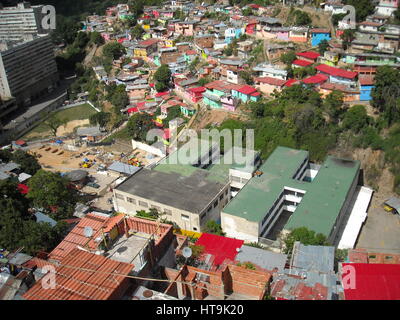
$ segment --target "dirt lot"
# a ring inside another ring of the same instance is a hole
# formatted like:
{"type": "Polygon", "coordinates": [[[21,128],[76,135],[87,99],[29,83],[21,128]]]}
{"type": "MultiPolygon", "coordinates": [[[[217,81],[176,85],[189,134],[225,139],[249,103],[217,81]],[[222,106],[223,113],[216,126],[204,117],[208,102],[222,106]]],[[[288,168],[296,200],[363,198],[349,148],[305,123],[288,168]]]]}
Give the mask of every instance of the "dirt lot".
{"type": "Polygon", "coordinates": [[[66,126],[62,126],[57,129],[57,136],[63,136],[74,132],[74,129],[80,127],[89,125],[89,119],[84,119],[86,120],[74,120],[67,123],[66,126]]]}

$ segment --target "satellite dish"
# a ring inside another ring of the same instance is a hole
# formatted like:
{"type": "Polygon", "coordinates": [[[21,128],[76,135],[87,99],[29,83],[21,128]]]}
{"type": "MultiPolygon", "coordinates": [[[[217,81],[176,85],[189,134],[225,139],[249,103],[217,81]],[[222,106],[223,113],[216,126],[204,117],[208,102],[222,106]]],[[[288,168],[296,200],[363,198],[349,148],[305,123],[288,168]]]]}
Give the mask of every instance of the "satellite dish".
{"type": "Polygon", "coordinates": [[[84,230],[83,232],[85,237],[91,237],[93,234],[93,229],[91,227],[87,226],[85,228],[84,226],[84,230]]]}
{"type": "Polygon", "coordinates": [[[188,247],[185,247],[182,251],[182,255],[186,258],[190,258],[192,254],[192,249],[188,247]]]}

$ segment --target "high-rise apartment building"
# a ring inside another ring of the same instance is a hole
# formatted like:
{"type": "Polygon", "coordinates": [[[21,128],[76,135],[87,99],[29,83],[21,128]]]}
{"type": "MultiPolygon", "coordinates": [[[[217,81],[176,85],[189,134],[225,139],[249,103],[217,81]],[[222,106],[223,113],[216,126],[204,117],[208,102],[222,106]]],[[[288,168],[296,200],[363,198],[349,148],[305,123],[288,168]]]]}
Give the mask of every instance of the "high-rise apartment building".
{"type": "Polygon", "coordinates": [[[57,85],[59,79],[54,55],[53,46],[49,34],[42,36],[37,36],[28,41],[22,42],[16,44],[3,42],[0,46],[0,97],[16,97],[18,105],[29,105],[31,101],[53,90],[57,85]]]}
{"type": "Polygon", "coordinates": [[[23,40],[24,36],[29,35],[45,34],[49,31],[42,28],[42,20],[43,16],[42,11],[43,5],[32,6],[27,2],[23,2],[14,7],[3,7],[0,3],[0,41],[18,41],[23,40]]]}

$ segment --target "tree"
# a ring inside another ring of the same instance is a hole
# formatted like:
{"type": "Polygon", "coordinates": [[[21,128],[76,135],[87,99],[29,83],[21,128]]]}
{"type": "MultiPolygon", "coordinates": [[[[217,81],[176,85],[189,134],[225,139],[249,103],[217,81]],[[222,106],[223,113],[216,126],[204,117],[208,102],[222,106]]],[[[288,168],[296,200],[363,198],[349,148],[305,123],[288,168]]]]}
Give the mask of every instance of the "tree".
{"type": "Polygon", "coordinates": [[[42,208],[51,215],[57,218],[66,218],[72,215],[77,201],[77,196],[75,191],[69,187],[69,181],[57,173],[43,170],[39,170],[28,182],[29,191],[27,195],[28,199],[32,200],[33,205],[38,208],[42,208]]]}
{"type": "Polygon", "coordinates": [[[247,71],[240,71],[239,74],[239,76],[247,83],[245,84],[252,85],[254,84],[253,77],[251,73],[247,71]]]}
{"type": "Polygon", "coordinates": [[[169,65],[163,64],[157,70],[154,75],[154,79],[159,82],[161,82],[167,85],[169,84],[171,77],[171,72],[168,66],[169,65]]]}
{"type": "Polygon", "coordinates": [[[293,248],[295,242],[298,241],[304,245],[319,245],[323,246],[328,244],[325,236],[319,233],[317,234],[313,231],[308,229],[305,227],[301,227],[292,230],[284,239],[285,248],[284,250],[286,254],[290,254],[292,252],[293,248]]]}
{"type": "Polygon", "coordinates": [[[331,16],[332,22],[332,24],[336,27],[338,26],[338,22],[342,20],[347,14],[346,13],[342,13],[340,14],[334,14],[331,16]]]}
{"type": "Polygon", "coordinates": [[[383,113],[384,118],[388,123],[390,125],[395,122],[400,120],[399,110],[400,86],[400,71],[397,70],[388,66],[382,66],[377,69],[377,72],[375,78],[375,83],[374,87],[371,92],[372,99],[372,103],[373,107],[383,113]]]}
{"type": "Polygon", "coordinates": [[[138,24],[132,29],[131,34],[131,36],[135,39],[141,39],[142,37],[145,32],[145,30],[138,24]]]}
{"type": "Polygon", "coordinates": [[[110,58],[114,60],[116,60],[126,53],[126,51],[123,45],[117,42],[109,42],[111,43],[107,43],[103,48],[103,54],[106,58],[110,58]]]}
{"type": "Polygon", "coordinates": [[[165,92],[168,88],[168,87],[165,83],[161,82],[156,82],[155,87],[156,91],[159,92],[165,92]]]}
{"type": "Polygon", "coordinates": [[[353,105],[344,115],[343,121],[342,123],[342,127],[346,129],[349,129],[356,133],[360,132],[364,127],[368,126],[370,120],[369,116],[368,116],[364,105],[353,105]]]}
{"type": "Polygon", "coordinates": [[[51,116],[50,116],[44,123],[51,131],[54,136],[57,136],[57,131],[59,127],[64,126],[66,125],[67,121],[66,119],[61,119],[59,118],[55,115],[51,116]]]}
{"type": "Polygon", "coordinates": [[[99,126],[104,128],[109,122],[111,118],[111,114],[106,112],[99,112],[90,116],[89,120],[91,125],[99,125],[99,126]]]}
{"type": "Polygon", "coordinates": [[[344,111],[343,106],[343,102],[344,96],[342,92],[335,90],[330,93],[330,94],[326,96],[324,100],[323,105],[325,111],[328,115],[330,119],[331,122],[337,124],[341,118],[342,115],[344,111]]]}
{"type": "Polygon", "coordinates": [[[322,40],[318,45],[318,51],[322,56],[329,47],[329,42],[326,40],[322,40]]]}
{"type": "Polygon", "coordinates": [[[291,65],[296,58],[296,56],[295,52],[291,50],[284,54],[280,56],[280,61],[284,63],[289,66],[291,65]]]}
{"type": "Polygon", "coordinates": [[[12,155],[12,161],[20,165],[22,171],[28,174],[32,175],[36,174],[37,171],[41,169],[41,167],[37,160],[35,156],[31,155],[26,152],[22,150],[16,150],[12,155]]]}
{"type": "Polygon", "coordinates": [[[127,94],[126,89],[124,85],[118,85],[114,91],[111,97],[110,102],[118,109],[116,110],[120,110],[126,107],[129,103],[129,98],[127,94]]]}
{"type": "Polygon", "coordinates": [[[105,43],[104,39],[99,32],[95,31],[93,32],[91,32],[90,38],[90,42],[96,45],[103,45],[105,43]]]}
{"type": "Polygon", "coordinates": [[[225,236],[225,234],[222,229],[221,225],[216,222],[217,221],[211,220],[207,222],[205,227],[203,231],[203,232],[208,233],[214,234],[222,236],[225,236]]]}
{"type": "Polygon", "coordinates": [[[85,48],[87,44],[90,40],[90,39],[87,33],[80,31],[82,32],[78,32],[73,44],[74,47],[77,47],[81,49],[85,48]]]}
{"type": "Polygon", "coordinates": [[[351,43],[355,38],[355,30],[351,29],[346,29],[341,36],[343,47],[344,50],[347,50],[351,43]]]}
{"type": "Polygon", "coordinates": [[[312,22],[310,15],[306,12],[298,10],[295,10],[294,15],[294,24],[298,26],[303,26],[310,25],[312,22]]]}
{"type": "Polygon", "coordinates": [[[356,16],[356,20],[357,22],[361,22],[365,20],[367,16],[373,13],[375,8],[371,1],[369,0],[346,0],[343,2],[347,5],[351,5],[355,8],[356,16]]]}
{"type": "Polygon", "coordinates": [[[198,84],[200,86],[204,86],[209,83],[213,81],[212,80],[210,77],[203,77],[199,79],[198,84]]]}
{"type": "Polygon", "coordinates": [[[242,15],[245,16],[251,16],[253,14],[253,10],[250,8],[248,7],[242,10],[242,15]]]}
{"type": "Polygon", "coordinates": [[[152,117],[149,114],[145,113],[137,113],[130,117],[130,118],[127,124],[127,130],[132,139],[140,141],[145,142],[147,134],[150,129],[154,128],[154,125],[152,121],[152,117]]]}

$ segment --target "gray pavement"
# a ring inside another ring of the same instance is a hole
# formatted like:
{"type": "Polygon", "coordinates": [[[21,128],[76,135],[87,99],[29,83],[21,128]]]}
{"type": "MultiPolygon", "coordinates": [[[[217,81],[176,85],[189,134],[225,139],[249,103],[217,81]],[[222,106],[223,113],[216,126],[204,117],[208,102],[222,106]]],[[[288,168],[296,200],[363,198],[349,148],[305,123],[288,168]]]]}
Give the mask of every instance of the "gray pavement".
{"type": "Polygon", "coordinates": [[[386,212],[382,207],[377,206],[369,208],[368,217],[362,229],[357,243],[356,248],[364,248],[370,251],[376,251],[384,253],[400,253],[400,215],[386,212]]]}

